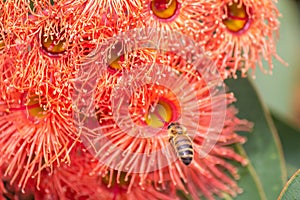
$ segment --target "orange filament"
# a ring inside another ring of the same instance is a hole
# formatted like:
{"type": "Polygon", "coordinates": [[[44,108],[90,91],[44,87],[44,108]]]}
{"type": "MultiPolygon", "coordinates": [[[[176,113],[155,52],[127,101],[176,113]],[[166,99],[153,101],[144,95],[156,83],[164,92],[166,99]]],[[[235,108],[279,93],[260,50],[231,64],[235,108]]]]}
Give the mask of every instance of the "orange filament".
{"type": "Polygon", "coordinates": [[[249,27],[249,17],[245,5],[241,4],[237,2],[238,3],[233,3],[227,6],[226,8],[228,12],[227,17],[223,22],[229,31],[235,32],[239,32],[245,30],[249,27]]]}
{"type": "Polygon", "coordinates": [[[147,114],[145,118],[146,120],[146,124],[152,127],[157,128],[164,127],[165,123],[167,123],[171,121],[173,113],[172,109],[168,102],[167,102],[163,100],[159,100],[157,104],[155,105],[154,109],[151,109],[147,114]]]}
{"type": "Polygon", "coordinates": [[[43,34],[41,40],[42,48],[48,53],[54,55],[61,54],[65,52],[66,50],[66,39],[61,37],[62,36],[56,36],[55,34],[50,36],[48,35],[43,34]]]}
{"type": "Polygon", "coordinates": [[[155,16],[161,19],[169,19],[176,15],[177,12],[179,7],[177,0],[153,0],[151,3],[150,7],[152,11],[155,16]]]}

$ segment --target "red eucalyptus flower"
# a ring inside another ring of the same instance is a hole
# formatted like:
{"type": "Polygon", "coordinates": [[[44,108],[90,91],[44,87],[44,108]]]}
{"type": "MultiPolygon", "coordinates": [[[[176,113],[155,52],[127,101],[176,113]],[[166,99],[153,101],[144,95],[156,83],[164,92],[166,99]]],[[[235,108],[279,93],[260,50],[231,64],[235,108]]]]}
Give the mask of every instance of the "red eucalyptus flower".
{"type": "MultiPolygon", "coordinates": [[[[34,2],[31,8],[28,2],[19,3],[12,1],[4,2],[3,11],[3,17],[4,21],[0,28],[0,50],[4,49],[6,54],[14,60],[14,73],[12,74],[11,83],[15,88],[21,89],[36,88],[37,92],[39,87],[52,81],[50,76],[55,76],[54,72],[58,69],[59,73],[69,75],[70,80],[75,74],[82,63],[95,46],[96,43],[113,34],[113,23],[110,28],[105,28],[108,26],[101,21],[94,24],[96,21],[95,17],[91,20],[87,21],[87,17],[79,15],[82,11],[80,5],[66,1],[57,2],[53,5],[49,3],[51,1],[44,1],[34,2]],[[10,18],[18,14],[17,20],[11,20],[17,23],[16,27],[11,26],[10,18]],[[13,15],[11,13],[12,6],[15,6],[17,14],[13,15]]],[[[8,56],[0,56],[1,65],[8,56]]]]}
{"type": "Polygon", "coordinates": [[[237,70],[241,70],[244,76],[249,69],[255,69],[257,64],[265,73],[267,72],[262,65],[262,59],[266,60],[271,71],[273,67],[272,58],[274,57],[283,63],[285,63],[277,54],[275,45],[279,35],[279,23],[278,18],[280,14],[275,5],[273,0],[262,1],[246,0],[206,1],[201,1],[189,0],[185,1],[175,0],[151,0],[142,2],[142,10],[141,14],[136,16],[141,20],[137,27],[152,27],[170,31],[176,31],[188,35],[199,43],[205,50],[208,56],[215,61],[220,72],[224,78],[236,75],[237,70]]]}
{"type": "Polygon", "coordinates": [[[276,8],[273,0],[260,1],[250,0],[201,1],[193,0],[161,0],[107,1],[103,0],[23,1],[12,0],[0,2],[0,179],[0,195],[21,199],[34,195],[35,199],[176,199],[176,191],[181,190],[195,199],[223,197],[224,193],[234,196],[241,191],[234,179],[239,179],[236,165],[229,160],[246,166],[247,160],[234,151],[232,145],[242,143],[247,140],[235,132],[249,131],[252,124],[236,117],[237,111],[231,104],[236,100],[233,94],[224,92],[223,79],[234,76],[239,69],[244,76],[250,68],[255,70],[257,63],[263,71],[262,58],[267,61],[271,70],[273,57],[283,62],[276,53],[275,43],[278,37],[280,13],[276,8]],[[168,134],[168,124],[178,122],[187,129],[187,137],[191,138],[194,154],[191,164],[187,166],[180,160],[168,134]],[[208,58],[214,60],[217,70],[213,64],[208,58]],[[200,46],[206,51],[204,56],[200,46]]]}
{"type": "Polygon", "coordinates": [[[82,145],[78,145],[69,153],[72,161],[71,165],[64,165],[54,168],[52,173],[48,174],[45,170],[42,174],[41,179],[40,190],[35,190],[35,198],[38,199],[107,199],[121,200],[142,199],[176,199],[174,187],[167,193],[163,193],[155,190],[151,184],[147,184],[147,188],[143,191],[137,183],[134,184],[130,193],[128,193],[128,181],[125,181],[124,176],[116,180],[116,173],[112,170],[108,175],[103,177],[96,173],[91,173],[97,163],[93,156],[86,152],[82,145]]]}
{"type": "Polygon", "coordinates": [[[148,27],[159,28],[165,30],[172,31],[176,31],[181,33],[186,34],[191,37],[200,42],[205,34],[205,28],[201,21],[207,11],[205,9],[205,5],[208,4],[207,1],[187,0],[147,0],[142,2],[140,15],[136,16],[140,19],[139,27],[148,27]]]}
{"type": "Polygon", "coordinates": [[[0,161],[0,166],[6,166],[4,170],[6,176],[10,177],[10,183],[17,182],[18,187],[25,188],[28,181],[33,177],[37,177],[37,187],[39,186],[41,170],[45,168],[53,169],[53,165],[59,165],[62,163],[70,163],[69,152],[77,141],[79,140],[79,136],[74,126],[72,118],[72,111],[67,99],[66,100],[61,92],[58,96],[61,98],[52,98],[57,101],[51,101],[43,95],[39,95],[25,91],[11,90],[9,94],[5,94],[6,99],[1,99],[0,104],[0,150],[1,154],[0,161]]]}
{"type": "Polygon", "coordinates": [[[117,182],[122,182],[122,177],[128,184],[127,190],[131,191],[135,184],[139,184],[141,188],[146,189],[149,181],[155,185],[156,189],[165,190],[171,185],[192,195],[195,199],[203,195],[211,200],[214,195],[222,196],[222,191],[234,196],[241,191],[231,176],[238,179],[237,168],[224,159],[230,159],[246,165],[248,160],[235,153],[230,144],[245,143],[245,138],[237,135],[235,131],[249,131],[251,124],[235,117],[236,111],[232,107],[225,109],[235,100],[232,93],[225,94],[217,92],[218,81],[212,82],[206,82],[207,74],[203,74],[201,68],[210,69],[210,65],[204,61],[198,61],[200,70],[181,57],[171,52],[160,55],[156,53],[156,58],[149,63],[147,59],[125,60],[120,60],[104,69],[102,75],[99,79],[95,95],[95,113],[98,119],[90,122],[81,121],[83,143],[100,163],[93,171],[105,177],[109,176],[108,185],[111,186],[116,176],[117,182]],[[187,128],[189,135],[192,139],[196,153],[192,164],[188,167],[178,160],[174,151],[170,144],[166,126],[173,121],[178,121],[187,128]],[[214,121],[216,115],[222,116],[224,100],[224,121],[214,121]],[[110,66],[118,66],[119,73],[111,73],[110,66]],[[216,133],[221,123],[221,133],[219,137],[216,133]],[[224,170],[230,172],[227,176],[224,170]],[[109,175],[115,172],[115,176],[109,175]]]}
{"type": "Polygon", "coordinates": [[[278,17],[281,15],[275,5],[275,1],[271,0],[262,1],[248,0],[220,0],[218,1],[213,1],[205,5],[206,14],[202,21],[206,30],[210,30],[210,33],[206,31],[204,41],[206,41],[204,48],[210,57],[215,60],[220,71],[220,72],[224,72],[224,77],[232,76],[236,77],[236,71],[241,70],[244,76],[249,69],[253,69],[252,73],[254,74],[257,64],[264,73],[268,72],[263,66],[262,61],[263,59],[267,61],[271,72],[273,65],[272,59],[273,57],[284,63],[286,63],[276,54],[276,42],[279,36],[279,22],[278,17]]]}

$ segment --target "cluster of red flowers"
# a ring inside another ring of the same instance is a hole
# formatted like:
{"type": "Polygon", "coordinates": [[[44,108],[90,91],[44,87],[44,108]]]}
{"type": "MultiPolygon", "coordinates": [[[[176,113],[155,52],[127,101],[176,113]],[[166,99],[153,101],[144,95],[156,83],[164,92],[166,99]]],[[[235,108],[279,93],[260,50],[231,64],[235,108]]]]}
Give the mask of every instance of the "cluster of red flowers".
{"type": "Polygon", "coordinates": [[[281,60],[276,53],[275,43],[278,37],[279,13],[272,0],[259,1],[253,0],[143,0],[59,0],[48,1],[7,0],[0,3],[0,176],[0,199],[130,199],[179,199],[177,191],[182,191],[194,199],[223,197],[224,193],[234,196],[242,191],[234,180],[239,178],[236,166],[226,160],[232,160],[243,165],[248,161],[234,151],[232,144],[243,143],[247,140],[236,132],[249,131],[252,123],[236,118],[236,110],[231,104],[235,101],[234,94],[224,91],[223,79],[235,77],[238,70],[245,75],[249,69],[255,70],[257,63],[263,71],[262,59],[267,60],[271,70],[273,57],[281,60]],[[181,162],[169,140],[167,127],[172,122],[178,121],[185,127],[193,145],[194,155],[192,163],[187,166],[181,162]]]}

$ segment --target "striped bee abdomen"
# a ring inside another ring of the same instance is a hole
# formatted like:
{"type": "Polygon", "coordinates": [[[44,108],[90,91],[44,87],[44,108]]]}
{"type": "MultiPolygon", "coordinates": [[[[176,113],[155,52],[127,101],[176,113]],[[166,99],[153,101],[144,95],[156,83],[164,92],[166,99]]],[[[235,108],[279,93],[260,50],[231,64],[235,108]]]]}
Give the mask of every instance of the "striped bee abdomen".
{"type": "Polygon", "coordinates": [[[173,140],[173,144],[177,153],[178,156],[185,165],[189,165],[192,161],[193,160],[194,152],[191,139],[186,135],[176,135],[173,140]]]}

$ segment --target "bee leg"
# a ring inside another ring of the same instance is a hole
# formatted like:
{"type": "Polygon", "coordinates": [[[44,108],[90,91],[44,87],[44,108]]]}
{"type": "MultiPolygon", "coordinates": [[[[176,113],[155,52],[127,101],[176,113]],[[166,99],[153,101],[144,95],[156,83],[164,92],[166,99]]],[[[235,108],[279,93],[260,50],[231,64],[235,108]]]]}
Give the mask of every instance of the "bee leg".
{"type": "Polygon", "coordinates": [[[170,143],[172,143],[173,137],[170,137],[169,140],[170,143]]]}

